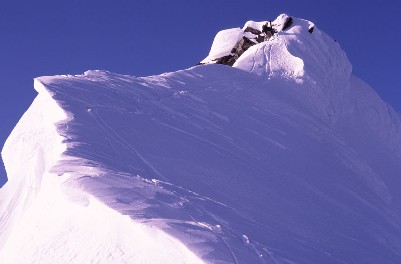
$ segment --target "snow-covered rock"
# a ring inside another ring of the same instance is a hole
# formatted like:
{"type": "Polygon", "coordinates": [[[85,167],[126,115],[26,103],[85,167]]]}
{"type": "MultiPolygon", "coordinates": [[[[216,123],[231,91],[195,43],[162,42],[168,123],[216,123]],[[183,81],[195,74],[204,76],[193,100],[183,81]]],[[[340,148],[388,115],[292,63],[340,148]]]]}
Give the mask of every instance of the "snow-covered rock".
{"type": "Polygon", "coordinates": [[[156,76],[136,77],[101,71],[88,71],[82,75],[44,77],[36,78],[34,86],[39,95],[12,132],[2,152],[9,180],[0,191],[0,263],[298,263],[401,263],[400,173],[401,169],[401,117],[366,84],[352,75],[350,63],[338,44],[309,21],[281,15],[273,23],[275,34],[268,39],[258,37],[265,22],[248,21],[243,28],[226,30],[217,34],[210,53],[201,66],[156,76]],[[233,67],[215,64],[216,60],[226,56],[236,58],[233,67]],[[245,49],[239,44],[244,37],[255,44],[245,49]]]}
{"type": "Polygon", "coordinates": [[[244,31],[239,28],[232,28],[234,29],[229,29],[220,31],[216,36],[213,43],[208,57],[201,62],[202,63],[206,63],[210,61],[212,62],[220,58],[225,56],[230,55],[232,50],[235,46],[241,39],[243,37],[244,31]]]}

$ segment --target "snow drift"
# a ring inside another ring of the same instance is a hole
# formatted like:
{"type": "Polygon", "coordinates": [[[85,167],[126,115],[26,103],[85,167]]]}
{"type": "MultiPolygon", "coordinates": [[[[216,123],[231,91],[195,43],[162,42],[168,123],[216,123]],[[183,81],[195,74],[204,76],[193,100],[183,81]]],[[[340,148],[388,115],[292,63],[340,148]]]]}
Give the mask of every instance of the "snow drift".
{"type": "Polygon", "coordinates": [[[102,71],[89,71],[82,75],[56,76],[35,78],[35,86],[39,94],[7,140],[2,153],[9,180],[0,191],[0,261],[6,263],[326,263],[399,263],[401,259],[400,183],[401,161],[401,117],[368,86],[351,73],[351,65],[338,44],[309,21],[293,18],[291,24],[284,26],[289,17],[282,14],[273,22],[275,33],[271,38],[255,41],[237,54],[239,44],[245,37],[253,41],[265,22],[247,22],[243,29],[226,30],[218,33],[208,56],[201,65],[186,70],[149,77],[134,77],[102,71]],[[223,56],[235,57],[233,67],[215,64],[223,56]]]}

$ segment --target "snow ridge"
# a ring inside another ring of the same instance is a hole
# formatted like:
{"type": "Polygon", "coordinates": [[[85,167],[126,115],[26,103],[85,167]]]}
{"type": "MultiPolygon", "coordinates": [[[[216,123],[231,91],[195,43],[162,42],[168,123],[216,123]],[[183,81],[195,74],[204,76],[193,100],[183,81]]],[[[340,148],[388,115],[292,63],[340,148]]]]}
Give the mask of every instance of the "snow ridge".
{"type": "Polygon", "coordinates": [[[377,96],[373,89],[352,75],[350,63],[338,44],[309,21],[293,18],[290,26],[284,27],[289,16],[282,14],[273,22],[276,32],[271,38],[248,47],[231,67],[212,63],[218,56],[225,56],[243,37],[258,38],[245,31],[249,27],[261,31],[264,22],[247,22],[243,28],[219,32],[209,55],[200,66],[156,76],[136,77],[101,71],[89,71],[81,75],[42,77],[35,79],[35,88],[40,93],[10,136],[2,153],[10,180],[0,191],[0,263],[20,263],[27,259],[34,263],[326,263],[399,263],[401,259],[401,229],[399,179],[401,168],[401,116],[377,96]]]}

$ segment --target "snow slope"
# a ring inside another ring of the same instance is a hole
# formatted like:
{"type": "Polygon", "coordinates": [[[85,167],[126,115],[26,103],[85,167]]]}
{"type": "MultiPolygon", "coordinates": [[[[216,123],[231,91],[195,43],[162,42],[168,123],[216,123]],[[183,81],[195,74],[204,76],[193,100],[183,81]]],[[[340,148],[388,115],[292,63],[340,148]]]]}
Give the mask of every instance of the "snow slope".
{"type": "MultiPolygon", "coordinates": [[[[379,98],[372,88],[351,74],[351,65],[338,44],[309,21],[294,18],[291,27],[280,31],[267,41],[255,44],[243,53],[232,67],[213,64],[212,60],[225,55],[244,33],[241,29],[220,32],[204,65],[158,76],[136,77],[116,74],[105,71],[89,71],[82,75],[41,77],[34,80],[38,96],[13,131],[2,152],[9,180],[0,191],[0,263],[281,263],[401,263],[400,181],[401,163],[401,116],[379,98]],[[312,24],[315,31],[309,33],[312,24]]],[[[281,15],[273,23],[280,26],[288,16],[281,15]]],[[[261,27],[264,22],[250,22],[244,26],[261,27]]]]}

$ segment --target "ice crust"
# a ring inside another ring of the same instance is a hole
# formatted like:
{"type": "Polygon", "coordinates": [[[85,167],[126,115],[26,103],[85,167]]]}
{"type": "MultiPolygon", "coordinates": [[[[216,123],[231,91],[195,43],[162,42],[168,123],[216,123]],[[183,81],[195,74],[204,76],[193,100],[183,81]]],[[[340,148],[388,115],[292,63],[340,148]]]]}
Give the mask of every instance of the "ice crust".
{"type": "MultiPolygon", "coordinates": [[[[156,76],[136,77],[101,71],[89,71],[82,75],[41,77],[34,80],[38,96],[10,135],[2,152],[9,180],[0,192],[0,263],[298,263],[334,264],[345,263],[401,263],[400,183],[401,159],[401,117],[366,84],[351,74],[352,67],[340,45],[308,21],[295,18],[289,30],[277,32],[271,40],[251,46],[236,62],[233,67],[211,64],[156,76]],[[313,25],[313,34],[307,31],[313,25]]],[[[206,62],[227,52],[241,38],[245,27],[261,28],[264,22],[248,21],[243,28],[227,30],[218,33],[206,62]]],[[[281,15],[273,22],[279,27],[287,15],[281,15]]]]}

